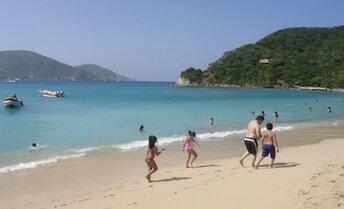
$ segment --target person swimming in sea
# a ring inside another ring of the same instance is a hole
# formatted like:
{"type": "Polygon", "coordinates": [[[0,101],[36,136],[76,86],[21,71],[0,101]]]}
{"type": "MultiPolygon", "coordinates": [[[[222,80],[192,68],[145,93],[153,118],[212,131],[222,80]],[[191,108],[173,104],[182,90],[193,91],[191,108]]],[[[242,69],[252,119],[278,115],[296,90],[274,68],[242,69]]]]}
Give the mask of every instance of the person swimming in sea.
{"type": "Polygon", "coordinates": [[[280,118],[279,117],[279,115],[277,111],[276,110],[273,114],[273,118],[276,119],[280,118]]]}
{"type": "Polygon", "coordinates": [[[209,124],[212,125],[214,124],[214,118],[212,116],[209,121],[209,124]]]}
{"type": "Polygon", "coordinates": [[[330,113],[332,113],[332,109],[331,106],[328,106],[327,112],[330,113]]]}
{"type": "Polygon", "coordinates": [[[142,133],[144,132],[144,126],[142,124],[139,128],[139,132],[142,133]]]}
{"type": "Polygon", "coordinates": [[[47,147],[46,145],[40,145],[35,142],[33,142],[29,148],[29,153],[35,152],[47,147]]]}

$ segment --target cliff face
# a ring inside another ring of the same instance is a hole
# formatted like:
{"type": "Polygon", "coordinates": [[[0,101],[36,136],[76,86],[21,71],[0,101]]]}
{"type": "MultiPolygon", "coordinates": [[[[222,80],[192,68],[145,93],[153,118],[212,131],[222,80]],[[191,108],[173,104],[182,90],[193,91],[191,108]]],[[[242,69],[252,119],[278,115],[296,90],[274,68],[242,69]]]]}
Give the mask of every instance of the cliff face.
{"type": "Polygon", "coordinates": [[[245,45],[231,51],[225,52],[223,56],[209,65],[207,69],[203,70],[193,68],[189,68],[182,72],[180,77],[185,81],[188,80],[190,85],[207,86],[233,86],[251,87],[255,86],[260,87],[277,87],[300,86],[308,86],[334,88],[344,88],[344,26],[329,28],[291,28],[278,31],[267,36],[256,43],[245,45]]]}

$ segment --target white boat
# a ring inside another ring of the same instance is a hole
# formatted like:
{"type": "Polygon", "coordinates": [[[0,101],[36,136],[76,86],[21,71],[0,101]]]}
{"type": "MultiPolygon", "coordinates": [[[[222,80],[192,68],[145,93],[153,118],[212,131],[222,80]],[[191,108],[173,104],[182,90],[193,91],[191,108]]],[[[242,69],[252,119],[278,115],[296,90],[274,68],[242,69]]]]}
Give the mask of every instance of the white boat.
{"type": "Polygon", "coordinates": [[[65,96],[63,91],[52,91],[41,89],[39,89],[39,93],[40,92],[42,96],[49,97],[63,97],[65,96]]]}
{"type": "Polygon", "coordinates": [[[3,99],[4,108],[5,107],[11,107],[9,108],[22,107],[23,105],[23,101],[22,101],[17,98],[10,97],[8,98],[3,99]]]}

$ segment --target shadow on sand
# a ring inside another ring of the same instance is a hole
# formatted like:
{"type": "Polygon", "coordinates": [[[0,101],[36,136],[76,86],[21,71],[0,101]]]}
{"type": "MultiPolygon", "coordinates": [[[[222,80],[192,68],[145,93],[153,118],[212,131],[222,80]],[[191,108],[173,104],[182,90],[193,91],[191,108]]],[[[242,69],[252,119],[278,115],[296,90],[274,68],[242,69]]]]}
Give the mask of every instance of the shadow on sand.
{"type": "Polygon", "coordinates": [[[156,182],[164,182],[177,181],[191,179],[191,177],[171,177],[173,178],[169,178],[157,180],[153,180],[151,181],[155,183],[156,182]]]}
{"type": "MultiPolygon", "coordinates": [[[[300,163],[292,162],[278,162],[280,163],[275,163],[274,166],[274,168],[284,168],[295,167],[300,165],[300,163]]],[[[264,165],[260,165],[259,167],[269,167],[269,164],[262,164],[264,165]]]]}
{"type": "Polygon", "coordinates": [[[218,167],[221,165],[211,164],[206,164],[208,165],[204,165],[194,166],[194,168],[201,168],[214,167],[218,167]]]}

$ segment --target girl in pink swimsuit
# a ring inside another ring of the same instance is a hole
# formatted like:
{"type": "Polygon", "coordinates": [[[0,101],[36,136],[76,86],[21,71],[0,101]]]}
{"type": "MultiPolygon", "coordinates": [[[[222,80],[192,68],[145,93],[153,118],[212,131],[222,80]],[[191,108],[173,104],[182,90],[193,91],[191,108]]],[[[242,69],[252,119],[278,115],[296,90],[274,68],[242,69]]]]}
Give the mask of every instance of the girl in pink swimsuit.
{"type": "Polygon", "coordinates": [[[186,151],[188,155],[186,163],[186,168],[188,168],[193,167],[193,163],[198,156],[198,155],[193,148],[193,144],[194,142],[198,144],[195,140],[196,133],[194,132],[189,131],[185,142],[182,148],[183,152],[184,150],[186,151]],[[189,161],[190,163],[191,154],[194,157],[191,162],[189,167],[189,161]]]}
{"type": "Polygon", "coordinates": [[[150,136],[149,137],[149,145],[145,159],[146,164],[147,164],[148,169],[148,173],[146,176],[146,180],[147,178],[148,182],[151,182],[151,175],[158,170],[158,168],[156,163],[154,160],[155,156],[157,156],[161,154],[164,149],[161,149],[163,150],[159,152],[157,146],[156,148],[155,144],[157,141],[157,137],[152,135],[150,136]]]}

